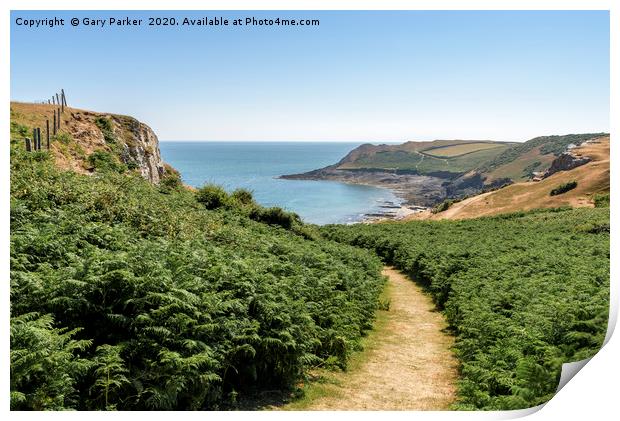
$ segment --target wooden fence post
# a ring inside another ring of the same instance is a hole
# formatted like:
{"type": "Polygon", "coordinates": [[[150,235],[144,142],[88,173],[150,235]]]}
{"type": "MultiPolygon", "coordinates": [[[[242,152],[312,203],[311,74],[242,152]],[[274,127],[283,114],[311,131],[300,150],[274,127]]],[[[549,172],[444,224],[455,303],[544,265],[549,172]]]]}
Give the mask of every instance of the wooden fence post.
{"type": "Polygon", "coordinates": [[[29,138],[25,138],[25,142],[26,150],[27,152],[31,152],[31,143],[29,138]]]}
{"type": "Polygon", "coordinates": [[[60,130],[61,124],[61,114],[60,109],[57,109],[58,115],[58,120],[57,118],[58,124],[58,130],[60,130]]]}
{"type": "Polygon", "coordinates": [[[64,89],[61,89],[62,101],[64,105],[64,106],[68,106],[67,103],[65,94],[64,89]]]}
{"type": "Polygon", "coordinates": [[[56,111],[54,109],[53,116],[53,135],[56,135],[57,131],[56,111]]]}
{"type": "Polygon", "coordinates": [[[32,133],[32,138],[33,148],[36,152],[37,146],[36,148],[37,144],[36,139],[37,133],[36,128],[33,128],[32,133]]]}
{"type": "Polygon", "coordinates": [[[41,129],[39,128],[37,128],[37,149],[40,150],[41,150],[41,129]]]}
{"type": "Polygon", "coordinates": [[[50,132],[49,123],[49,119],[47,119],[46,122],[46,138],[47,148],[49,151],[50,147],[50,132]]]}

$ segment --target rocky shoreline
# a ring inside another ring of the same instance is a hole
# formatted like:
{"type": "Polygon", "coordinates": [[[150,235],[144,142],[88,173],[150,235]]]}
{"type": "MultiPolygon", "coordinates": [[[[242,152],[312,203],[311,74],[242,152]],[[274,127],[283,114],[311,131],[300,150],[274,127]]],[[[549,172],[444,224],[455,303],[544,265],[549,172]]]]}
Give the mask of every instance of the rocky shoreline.
{"type": "Polygon", "coordinates": [[[445,199],[446,193],[446,179],[427,175],[405,174],[381,170],[347,170],[337,169],[332,166],[300,174],[280,175],[279,179],[302,180],[326,180],[352,184],[357,184],[389,189],[398,197],[404,200],[403,205],[417,207],[431,207],[445,199]]]}
{"type": "Polygon", "coordinates": [[[425,211],[429,209],[428,207],[404,204],[396,204],[390,201],[387,201],[378,207],[381,209],[377,212],[369,213],[364,214],[360,222],[358,223],[372,223],[391,220],[402,220],[413,214],[425,211]]]}

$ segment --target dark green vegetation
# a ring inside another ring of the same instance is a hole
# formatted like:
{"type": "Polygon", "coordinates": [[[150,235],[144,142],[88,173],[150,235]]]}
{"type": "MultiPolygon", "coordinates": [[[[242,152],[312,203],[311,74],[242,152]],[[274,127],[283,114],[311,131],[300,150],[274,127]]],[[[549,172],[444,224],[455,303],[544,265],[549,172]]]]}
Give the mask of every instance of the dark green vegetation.
{"type": "MultiPolygon", "coordinates": [[[[31,131],[27,126],[11,122],[11,159],[11,409],[233,409],[237,402],[265,390],[292,390],[314,365],[345,367],[351,351],[359,348],[359,338],[371,325],[383,284],[380,260],[361,247],[375,251],[384,261],[397,266],[428,289],[457,336],[456,352],[462,364],[458,409],[496,409],[528,407],[548,400],[555,392],[561,363],[590,356],[601,346],[607,322],[609,278],[609,194],[595,196],[595,209],[545,211],[474,220],[318,228],[302,224],[296,215],[277,208],[260,208],[249,191],[239,190],[229,194],[215,186],[206,186],[195,193],[185,190],[177,173],[169,168],[159,186],[151,185],[123,166],[118,156],[124,133],[140,127],[134,119],[115,116],[111,126],[106,116],[96,124],[108,143],[105,150],[86,155],[74,137],[63,132],[52,141],[70,151],[62,156],[83,159],[93,171],[92,177],[57,170],[48,152],[24,153],[22,138],[31,131]]],[[[551,153],[570,139],[551,138],[551,153]]]]}
{"type": "Polygon", "coordinates": [[[95,119],[95,123],[100,130],[103,135],[106,142],[110,144],[116,144],[117,140],[115,135],[113,131],[113,127],[112,123],[110,119],[105,117],[98,117],[95,119]]]}
{"type": "Polygon", "coordinates": [[[431,213],[436,214],[448,210],[456,201],[451,199],[447,199],[435,206],[431,209],[431,213]]]}
{"type": "Polygon", "coordinates": [[[576,181],[569,181],[558,186],[550,191],[550,196],[554,196],[562,194],[567,192],[577,187],[577,185],[578,185],[576,181]]]}
{"type": "MultiPolygon", "coordinates": [[[[371,326],[384,280],[380,275],[381,262],[367,251],[321,239],[314,231],[283,210],[257,208],[248,191],[222,195],[212,188],[195,194],[183,188],[176,173],[155,187],[133,173],[118,174],[104,155],[90,156],[96,170],[91,177],[57,170],[48,152],[24,153],[21,140],[11,144],[11,406],[13,410],[37,409],[220,409],[234,407],[237,401],[262,390],[290,390],[315,365],[345,367],[350,353],[359,347],[360,336],[371,326]],[[220,199],[226,206],[213,206],[220,199]]],[[[16,124],[11,135],[18,139],[20,127],[16,124]]]]}
{"type": "Polygon", "coordinates": [[[610,206],[610,194],[608,193],[606,194],[596,194],[594,197],[594,204],[596,208],[609,208],[610,206]]]}
{"type": "Polygon", "coordinates": [[[522,177],[527,178],[531,177],[532,173],[536,171],[539,171],[542,165],[542,161],[534,161],[524,167],[522,173],[522,177]]]}
{"type": "Polygon", "coordinates": [[[255,221],[277,226],[287,229],[297,228],[295,231],[299,233],[307,231],[298,215],[292,212],[288,212],[278,207],[265,208],[258,205],[254,200],[251,192],[245,189],[237,189],[229,195],[221,186],[210,184],[206,184],[196,192],[196,200],[208,209],[212,210],[221,208],[234,209],[242,212],[250,218],[255,221]]]}
{"type": "Polygon", "coordinates": [[[228,206],[230,204],[230,198],[226,191],[220,186],[211,184],[207,184],[201,188],[196,192],[196,200],[200,203],[204,205],[206,209],[212,210],[228,206]]]}
{"type": "Polygon", "coordinates": [[[402,145],[379,146],[365,145],[350,153],[337,168],[341,169],[372,170],[396,170],[408,173],[448,176],[456,176],[476,168],[509,148],[511,144],[506,143],[453,141],[440,141],[436,142],[409,142],[402,145]],[[454,156],[434,156],[433,151],[441,151],[450,147],[459,149],[454,156]],[[489,144],[495,146],[489,149],[489,144]]]}
{"type": "Polygon", "coordinates": [[[589,133],[587,134],[577,134],[546,136],[537,137],[520,144],[517,144],[506,150],[487,163],[486,163],[478,169],[482,172],[489,172],[497,168],[510,163],[516,160],[523,155],[539,147],[539,155],[545,155],[552,154],[557,156],[566,151],[569,145],[580,145],[584,142],[591,139],[604,136],[609,134],[603,133],[589,133]]]}
{"type": "Polygon", "coordinates": [[[577,146],[590,139],[607,135],[603,133],[590,133],[537,137],[522,143],[514,143],[459,141],[410,142],[399,145],[364,145],[351,152],[338,164],[337,169],[376,170],[397,170],[420,174],[434,175],[444,178],[452,178],[472,170],[484,176],[492,171],[494,178],[514,178],[514,173],[525,179],[530,177],[532,171],[547,169],[537,157],[548,155],[557,156],[566,151],[571,144],[577,146]],[[434,151],[447,151],[445,156],[435,156],[434,151]],[[523,158],[532,152],[536,152],[531,158],[523,158]],[[514,163],[519,168],[510,168],[510,163],[514,163]],[[452,150],[454,154],[447,153],[452,150]]]}
{"type": "Polygon", "coordinates": [[[443,311],[456,336],[456,352],[461,364],[457,409],[512,409],[529,407],[543,403],[552,397],[557,387],[562,363],[591,357],[602,344],[607,327],[609,295],[609,209],[559,209],[461,221],[422,221],[349,226],[326,226],[321,231],[328,238],[375,251],[386,263],[393,264],[427,288],[439,309],[443,311]]]}
{"type": "Polygon", "coordinates": [[[514,161],[520,157],[536,148],[540,148],[539,153],[545,155],[552,154],[556,156],[565,151],[569,145],[579,145],[587,140],[606,135],[605,133],[592,133],[588,134],[574,134],[558,136],[541,136],[522,143],[515,143],[460,141],[408,142],[401,145],[363,145],[352,152],[343,159],[339,165],[340,169],[387,169],[416,170],[421,174],[425,174],[442,172],[461,173],[471,170],[477,169],[481,172],[487,172],[514,161]],[[448,151],[453,149],[455,155],[435,156],[433,151],[448,151]]]}
{"type": "Polygon", "coordinates": [[[97,150],[88,156],[87,161],[90,165],[93,170],[98,171],[112,171],[122,173],[128,169],[128,167],[120,162],[109,152],[101,150],[97,150]]]}

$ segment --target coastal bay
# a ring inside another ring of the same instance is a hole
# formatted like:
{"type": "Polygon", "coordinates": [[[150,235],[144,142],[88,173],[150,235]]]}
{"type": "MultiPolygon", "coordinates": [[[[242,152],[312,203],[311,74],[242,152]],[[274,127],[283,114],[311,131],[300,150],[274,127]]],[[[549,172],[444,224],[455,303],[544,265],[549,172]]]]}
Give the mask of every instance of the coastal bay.
{"type": "Polygon", "coordinates": [[[278,206],[299,214],[304,221],[317,224],[342,223],[353,223],[375,218],[379,216],[386,217],[407,211],[400,208],[404,201],[397,191],[383,186],[364,185],[330,180],[287,180],[280,175],[307,171],[329,164],[339,159],[360,143],[340,142],[336,143],[316,142],[164,142],[160,143],[163,159],[180,171],[184,183],[194,187],[199,187],[206,183],[215,183],[231,191],[238,187],[252,190],[256,199],[262,206],[278,206]]]}

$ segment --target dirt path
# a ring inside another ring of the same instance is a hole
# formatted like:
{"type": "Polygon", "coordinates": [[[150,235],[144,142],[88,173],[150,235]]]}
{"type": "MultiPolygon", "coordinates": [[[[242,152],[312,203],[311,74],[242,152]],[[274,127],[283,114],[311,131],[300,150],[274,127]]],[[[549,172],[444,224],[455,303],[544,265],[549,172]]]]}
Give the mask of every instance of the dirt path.
{"type": "Polygon", "coordinates": [[[383,272],[388,277],[387,294],[390,301],[390,311],[382,311],[378,318],[377,329],[370,334],[367,347],[360,359],[348,372],[339,374],[323,395],[313,399],[305,409],[311,410],[446,410],[455,398],[455,389],[457,361],[450,349],[453,344],[453,338],[442,331],[447,326],[442,314],[436,311],[430,297],[423,292],[420,287],[393,268],[385,268],[383,272]]]}

